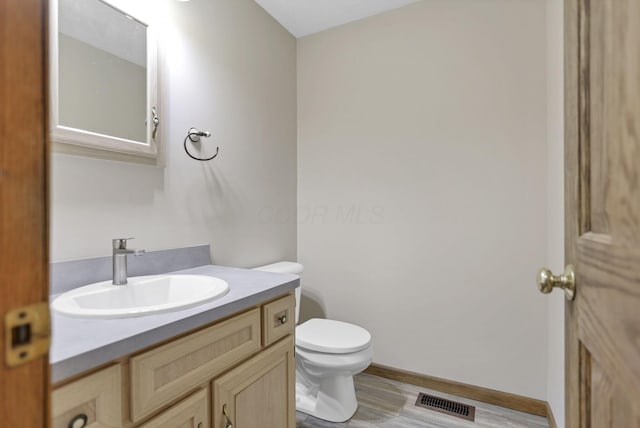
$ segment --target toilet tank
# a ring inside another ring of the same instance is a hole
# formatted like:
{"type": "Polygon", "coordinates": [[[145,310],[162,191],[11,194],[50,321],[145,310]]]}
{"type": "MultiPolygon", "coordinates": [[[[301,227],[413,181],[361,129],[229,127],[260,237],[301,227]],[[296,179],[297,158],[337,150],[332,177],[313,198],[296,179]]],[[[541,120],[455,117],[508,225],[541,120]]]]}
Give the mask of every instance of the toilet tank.
{"type": "MultiPolygon", "coordinates": [[[[295,262],[282,261],[279,262],[254,268],[254,270],[258,270],[262,271],[278,273],[289,273],[294,274],[300,276],[304,269],[304,267],[302,264],[295,262]]],[[[295,289],[295,298],[296,302],[295,313],[295,323],[297,324],[299,320],[300,307],[301,291],[301,285],[295,289]]]]}

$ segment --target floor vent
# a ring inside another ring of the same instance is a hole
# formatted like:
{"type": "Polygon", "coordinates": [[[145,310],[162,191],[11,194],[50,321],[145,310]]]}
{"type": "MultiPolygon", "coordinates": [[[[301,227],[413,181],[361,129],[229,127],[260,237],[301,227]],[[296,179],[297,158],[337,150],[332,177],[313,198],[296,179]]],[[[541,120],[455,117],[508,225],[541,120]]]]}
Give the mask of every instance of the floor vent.
{"type": "Polygon", "coordinates": [[[422,393],[419,394],[415,405],[442,413],[471,421],[474,421],[475,417],[475,407],[457,402],[422,393]]]}

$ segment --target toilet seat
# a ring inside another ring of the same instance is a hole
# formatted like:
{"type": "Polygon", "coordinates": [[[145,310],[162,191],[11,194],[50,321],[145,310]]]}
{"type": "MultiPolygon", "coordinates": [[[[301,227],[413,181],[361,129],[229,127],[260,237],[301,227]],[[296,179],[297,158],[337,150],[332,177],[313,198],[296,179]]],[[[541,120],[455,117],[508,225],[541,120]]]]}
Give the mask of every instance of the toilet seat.
{"type": "MultiPolygon", "coordinates": [[[[296,347],[296,357],[300,359],[302,365],[307,366],[310,362],[315,368],[332,369],[332,374],[345,371],[349,372],[353,370],[361,371],[371,363],[373,356],[373,348],[370,346],[356,352],[347,354],[333,354],[310,351],[302,348],[296,347]]],[[[314,376],[319,374],[307,367],[307,371],[313,372],[314,376]]]]}
{"type": "Polygon", "coordinates": [[[358,352],[368,347],[371,341],[371,336],[369,332],[363,328],[352,324],[333,320],[313,318],[296,327],[295,336],[295,342],[297,347],[306,350],[329,354],[345,354],[358,352]]]}

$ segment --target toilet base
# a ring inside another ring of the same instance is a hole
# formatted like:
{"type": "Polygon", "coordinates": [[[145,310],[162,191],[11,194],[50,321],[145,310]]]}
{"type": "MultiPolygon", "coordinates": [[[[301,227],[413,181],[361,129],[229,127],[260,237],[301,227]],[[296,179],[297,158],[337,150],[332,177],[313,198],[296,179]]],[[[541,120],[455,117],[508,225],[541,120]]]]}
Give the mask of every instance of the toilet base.
{"type": "Polygon", "coordinates": [[[309,382],[309,378],[304,376],[296,372],[296,377],[302,381],[296,382],[296,410],[309,415],[331,422],[344,422],[350,419],[355,413],[358,406],[356,398],[354,385],[353,376],[338,376],[319,379],[319,383],[309,382]]]}

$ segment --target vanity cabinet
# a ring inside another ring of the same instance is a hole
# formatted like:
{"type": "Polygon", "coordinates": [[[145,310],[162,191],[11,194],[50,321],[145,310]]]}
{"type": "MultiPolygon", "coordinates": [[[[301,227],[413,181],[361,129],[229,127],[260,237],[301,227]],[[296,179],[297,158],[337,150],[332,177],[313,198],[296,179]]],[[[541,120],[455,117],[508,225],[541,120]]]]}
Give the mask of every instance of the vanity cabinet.
{"type": "Polygon", "coordinates": [[[231,317],[155,346],[121,358],[105,368],[55,388],[53,393],[52,408],[54,428],[160,428],[191,427],[195,428],[226,427],[227,419],[235,428],[295,428],[295,395],[294,322],[295,300],[291,293],[248,309],[231,317]]]}

